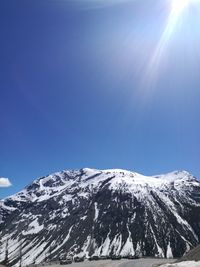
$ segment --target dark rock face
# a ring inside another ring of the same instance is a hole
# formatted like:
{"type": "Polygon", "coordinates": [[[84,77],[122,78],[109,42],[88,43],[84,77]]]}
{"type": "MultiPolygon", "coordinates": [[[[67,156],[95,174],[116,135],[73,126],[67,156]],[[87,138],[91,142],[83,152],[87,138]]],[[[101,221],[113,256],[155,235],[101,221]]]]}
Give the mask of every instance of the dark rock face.
{"type": "Polygon", "coordinates": [[[0,261],[4,260],[6,249],[6,242],[8,247],[8,260],[10,265],[19,265],[20,253],[22,257],[22,265],[57,259],[64,254],[78,255],[83,254],[87,256],[96,255],[106,256],[111,255],[118,255],[125,256],[137,254],[147,256],[170,257],[180,257],[191,248],[199,244],[200,236],[200,182],[190,174],[184,171],[153,177],[146,177],[136,173],[120,170],[107,170],[103,171],[88,169],[73,171],[65,171],[37,179],[22,191],[15,195],[3,200],[0,207],[0,236],[1,240],[0,253],[0,261]]]}

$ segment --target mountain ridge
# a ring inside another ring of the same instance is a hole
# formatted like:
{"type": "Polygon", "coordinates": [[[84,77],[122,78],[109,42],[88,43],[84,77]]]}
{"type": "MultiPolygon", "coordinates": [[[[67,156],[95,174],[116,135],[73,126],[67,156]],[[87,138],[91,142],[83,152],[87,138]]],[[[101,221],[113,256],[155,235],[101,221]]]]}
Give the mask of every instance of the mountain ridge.
{"type": "MultiPolygon", "coordinates": [[[[192,177],[194,179],[198,180],[197,178],[187,171],[185,170],[178,170],[166,173],[167,174],[161,174],[150,176],[142,175],[136,172],[130,171],[123,169],[108,169],[102,170],[91,168],[81,168],[83,169],[67,170],[60,171],[44,176],[40,177],[32,181],[29,185],[25,186],[25,188],[19,191],[19,192],[1,199],[1,201],[3,201],[19,194],[25,190],[25,189],[43,179],[48,178],[48,179],[52,177],[52,176],[59,175],[63,173],[80,172],[92,172],[92,173],[96,172],[95,177],[97,174],[104,173],[116,173],[114,174],[121,173],[128,174],[132,176],[137,176],[140,178],[146,178],[146,182],[152,182],[152,178],[160,179],[161,181],[165,179],[170,181],[169,178],[170,177],[172,183],[173,181],[174,180],[179,179],[178,175],[181,174],[182,174],[188,177],[192,177]]],[[[92,177],[94,175],[93,173],[92,177]]],[[[181,178],[183,178],[182,175],[181,178]]]]}

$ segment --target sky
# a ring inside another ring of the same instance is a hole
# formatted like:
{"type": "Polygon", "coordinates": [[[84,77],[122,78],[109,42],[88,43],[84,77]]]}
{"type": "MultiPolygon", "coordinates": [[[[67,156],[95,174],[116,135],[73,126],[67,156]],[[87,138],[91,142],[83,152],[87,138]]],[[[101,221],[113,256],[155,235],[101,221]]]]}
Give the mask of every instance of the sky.
{"type": "Polygon", "coordinates": [[[147,175],[154,175],[177,170],[187,170],[200,178],[200,116],[200,49],[200,15],[200,3],[196,0],[191,0],[184,7],[179,4],[181,0],[45,0],[38,1],[32,0],[1,0],[0,5],[0,110],[0,177],[8,178],[6,187],[0,186],[0,198],[16,193],[33,180],[41,176],[66,169],[77,169],[85,167],[101,169],[121,168],[138,172],[147,175]]]}

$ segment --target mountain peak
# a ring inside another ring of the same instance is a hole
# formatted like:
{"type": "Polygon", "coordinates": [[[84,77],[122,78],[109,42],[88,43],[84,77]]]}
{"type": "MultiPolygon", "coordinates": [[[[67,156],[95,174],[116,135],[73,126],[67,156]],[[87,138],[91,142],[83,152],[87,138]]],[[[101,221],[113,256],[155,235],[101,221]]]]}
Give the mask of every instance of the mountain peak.
{"type": "Polygon", "coordinates": [[[154,177],[167,180],[170,181],[174,181],[182,179],[188,180],[188,179],[192,180],[197,179],[194,176],[187,171],[185,170],[178,170],[174,171],[164,174],[154,176],[154,177]]]}

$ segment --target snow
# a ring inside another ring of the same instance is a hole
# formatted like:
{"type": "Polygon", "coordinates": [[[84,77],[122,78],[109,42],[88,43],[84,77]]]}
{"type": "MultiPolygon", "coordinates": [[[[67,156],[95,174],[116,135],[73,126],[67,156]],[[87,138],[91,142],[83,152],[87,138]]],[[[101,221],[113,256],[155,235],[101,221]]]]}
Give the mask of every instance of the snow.
{"type": "Polygon", "coordinates": [[[182,180],[190,178],[194,178],[193,177],[189,172],[182,170],[184,171],[176,171],[165,174],[153,176],[156,178],[166,180],[170,182],[173,182],[177,180],[182,180]]]}
{"type": "Polygon", "coordinates": [[[85,168],[81,170],[84,172],[84,173],[82,177],[84,178],[82,179],[90,177],[91,176],[93,176],[99,173],[100,175],[101,171],[99,170],[89,168],[85,168]]]}
{"type": "Polygon", "coordinates": [[[127,223],[127,227],[129,235],[126,242],[123,247],[120,253],[121,256],[134,255],[135,253],[133,246],[133,244],[130,230],[129,229],[128,225],[127,223]]]}
{"type": "Polygon", "coordinates": [[[89,255],[88,253],[89,253],[88,249],[91,244],[91,240],[92,242],[91,237],[92,236],[88,236],[84,244],[82,250],[83,250],[82,254],[83,252],[83,255],[80,255],[80,253],[76,256],[80,256],[78,257],[86,256],[88,259],[89,255]]]}
{"type": "MultiPolygon", "coordinates": [[[[106,241],[107,244],[104,245],[107,245],[108,249],[106,252],[106,254],[103,254],[101,255],[109,255],[111,252],[115,254],[116,255],[120,255],[120,253],[122,245],[122,236],[121,234],[117,234],[111,242],[110,243],[110,238],[109,240],[107,236],[106,241]],[[109,248],[108,246],[109,243],[109,248]]],[[[104,246],[104,253],[105,253],[105,247],[107,246],[104,246]]]]}
{"type": "Polygon", "coordinates": [[[111,173],[114,174],[112,173],[116,174],[129,175],[134,176],[134,173],[130,171],[122,169],[107,169],[105,170],[101,170],[101,172],[107,173],[111,173]]]}
{"type": "Polygon", "coordinates": [[[5,205],[4,200],[2,201],[0,201],[0,208],[6,209],[7,210],[12,211],[16,210],[16,208],[5,205]]]}
{"type": "Polygon", "coordinates": [[[99,210],[97,206],[97,203],[96,202],[94,203],[95,207],[95,212],[94,221],[97,221],[99,214],[99,210]]]}
{"type": "Polygon", "coordinates": [[[68,194],[67,195],[63,195],[62,199],[66,202],[73,200],[72,199],[72,195],[68,194]]]}
{"type": "Polygon", "coordinates": [[[38,220],[37,218],[29,224],[28,229],[29,230],[23,230],[22,233],[23,235],[27,235],[39,233],[43,228],[43,225],[39,225],[38,220]]]}
{"type": "MultiPolygon", "coordinates": [[[[139,196],[146,193],[150,189],[166,189],[170,186],[172,182],[175,182],[175,186],[182,186],[189,185],[190,181],[195,182],[195,179],[192,175],[185,171],[180,171],[172,172],[167,174],[154,176],[148,176],[142,175],[138,173],[125,170],[121,169],[114,169],[100,170],[85,168],[81,170],[69,171],[64,171],[55,173],[50,175],[43,178],[39,178],[33,182],[33,185],[38,186],[37,195],[35,193],[35,189],[28,190],[29,186],[20,192],[6,199],[11,199],[14,201],[20,201],[25,202],[29,201],[34,202],[42,202],[54,197],[58,195],[62,195],[62,200],[66,202],[70,201],[74,198],[71,193],[73,187],[80,188],[78,196],[85,198],[89,198],[88,188],[90,191],[97,190],[105,180],[109,179],[111,181],[108,182],[110,189],[117,190],[127,190],[132,193],[138,194],[138,198],[139,196]],[[47,186],[48,182],[51,185],[47,186]],[[182,182],[185,181],[185,184],[182,182]],[[38,197],[39,192],[40,196],[38,197]]],[[[200,186],[198,182],[196,182],[196,186],[200,186]]]]}
{"type": "Polygon", "coordinates": [[[87,217],[86,215],[80,218],[80,219],[84,221],[87,217]]]}
{"type": "Polygon", "coordinates": [[[187,261],[178,263],[170,264],[166,264],[159,266],[162,267],[200,267],[200,261],[197,262],[193,261],[187,261]]]}
{"type": "Polygon", "coordinates": [[[170,242],[167,247],[167,258],[173,258],[173,256],[170,244],[170,242]]]}
{"type": "Polygon", "coordinates": [[[88,193],[86,192],[82,192],[78,194],[80,195],[79,196],[84,198],[88,198],[88,193]]]}
{"type": "Polygon", "coordinates": [[[110,241],[111,242],[109,235],[110,235],[110,232],[109,232],[102,246],[101,247],[101,254],[104,256],[110,255],[109,254],[110,241]]]}

